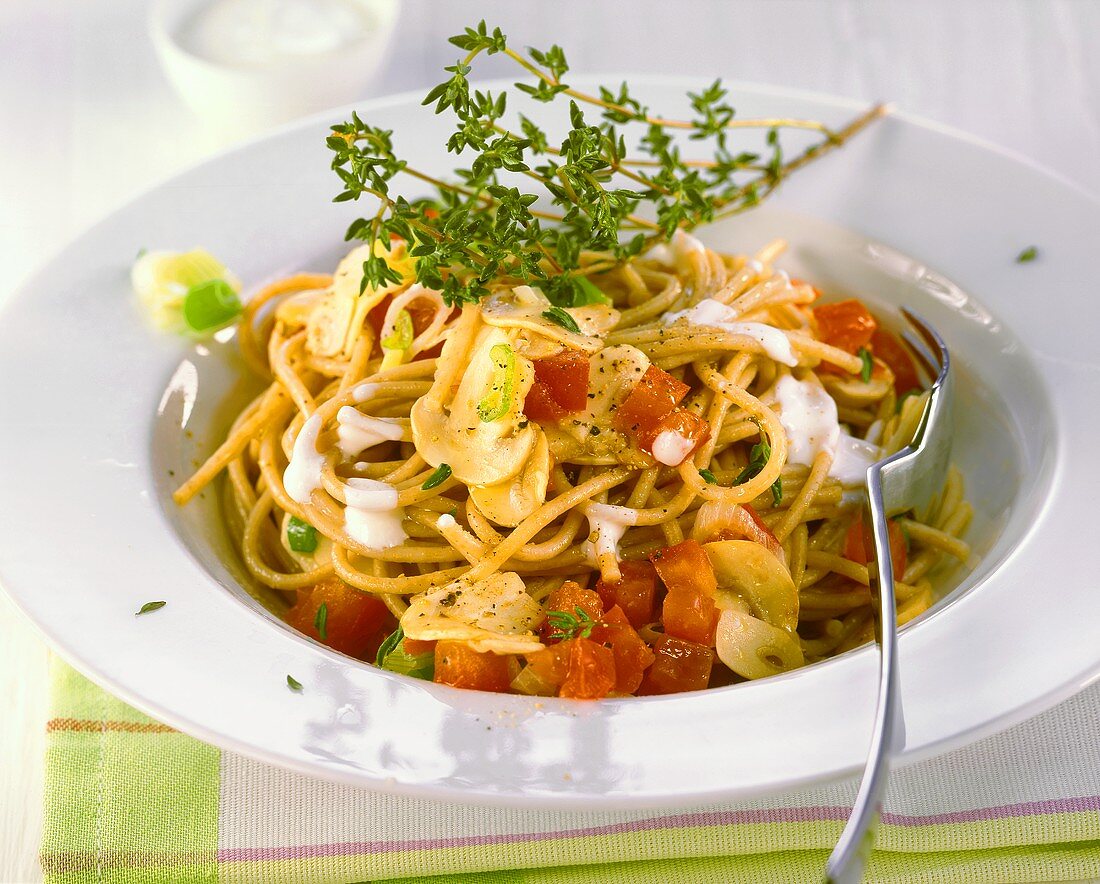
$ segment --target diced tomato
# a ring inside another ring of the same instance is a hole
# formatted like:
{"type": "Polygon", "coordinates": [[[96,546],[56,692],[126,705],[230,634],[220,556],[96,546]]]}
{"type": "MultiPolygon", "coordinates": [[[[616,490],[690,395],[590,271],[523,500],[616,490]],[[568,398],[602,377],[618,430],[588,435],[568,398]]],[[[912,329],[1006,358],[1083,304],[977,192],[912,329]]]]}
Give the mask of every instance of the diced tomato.
{"type": "Polygon", "coordinates": [[[655,552],[650,558],[668,591],[663,602],[662,620],[666,634],[713,646],[719,613],[714,601],[717,588],[716,578],[708,557],[698,542],[689,539],[678,544],[655,552]]]}
{"type": "MultiPolygon", "coordinates": [[[[436,306],[432,301],[426,298],[415,298],[404,307],[409,313],[413,323],[414,335],[421,334],[430,324],[435,314],[436,306]]],[[[388,295],[372,308],[367,315],[367,320],[375,332],[376,336],[381,334],[383,323],[393,297],[388,295]]]]}
{"type": "Polygon", "coordinates": [[[676,434],[690,443],[690,447],[685,446],[685,452],[680,461],[669,465],[677,466],[693,454],[706,440],[710,431],[710,426],[706,420],[683,407],[677,407],[651,427],[638,431],[636,439],[639,448],[648,453],[653,453],[653,445],[661,433],[668,431],[676,434]]]}
{"type": "Polygon", "coordinates": [[[692,590],[713,598],[718,585],[708,557],[698,542],[688,539],[670,547],[663,548],[651,554],[650,559],[662,581],[670,592],[692,590]]]}
{"type": "Polygon", "coordinates": [[[636,691],[640,685],[645,670],[654,660],[653,653],[631,625],[626,615],[620,607],[614,606],[604,614],[600,621],[593,629],[591,635],[592,640],[611,649],[614,657],[615,675],[614,691],[628,694],[636,691]]]}
{"type": "Polygon", "coordinates": [[[781,545],[775,535],[750,504],[734,505],[731,512],[737,520],[737,524],[721,530],[712,538],[706,538],[720,541],[724,540],[747,539],[759,543],[767,548],[774,555],[783,562],[784,558],[781,545]]]}
{"type": "Polygon", "coordinates": [[[670,591],[665,597],[662,609],[662,621],[665,631],[669,634],[710,646],[714,646],[716,630],[720,614],[713,599],[696,591],[670,591]]]}
{"type": "MultiPolygon", "coordinates": [[[[544,605],[546,611],[561,611],[576,616],[576,608],[579,608],[595,621],[603,615],[604,606],[600,596],[596,591],[583,588],[573,581],[568,581],[550,594],[544,605]]],[[[541,638],[544,644],[553,644],[561,639],[551,639],[551,634],[555,631],[555,627],[548,620],[543,622],[540,631],[541,638]]]]}
{"type": "Polygon", "coordinates": [[[913,358],[898,338],[890,332],[883,329],[876,329],[871,340],[871,348],[875,357],[885,363],[894,374],[895,392],[899,397],[912,390],[922,388],[913,358]]]}
{"type": "Polygon", "coordinates": [[[826,304],[813,308],[813,312],[818,328],[818,336],[820,340],[854,355],[860,348],[867,347],[877,327],[877,321],[863,303],[855,299],[849,299],[844,301],[826,304]]]}
{"type": "Polygon", "coordinates": [[[437,642],[433,640],[416,640],[405,637],[403,640],[403,651],[411,656],[416,656],[434,652],[437,642]]]}
{"type": "MultiPolygon", "coordinates": [[[[865,536],[863,519],[861,514],[850,527],[845,538],[843,556],[851,561],[865,565],[869,562],[868,545],[874,546],[871,536],[865,536]]],[[[889,543],[895,579],[900,581],[907,564],[907,554],[905,534],[895,520],[888,520],[889,543]]]]}
{"type": "Polygon", "coordinates": [[[577,699],[596,699],[604,697],[614,689],[617,681],[614,651],[590,639],[578,638],[565,641],[527,656],[528,667],[544,684],[560,688],[557,695],[577,699]]]}
{"type": "Polygon", "coordinates": [[[554,356],[533,361],[535,380],[525,400],[524,414],[535,421],[558,420],[566,414],[585,410],[587,403],[590,366],[588,358],[578,351],[567,349],[554,356]]]}
{"type": "Polygon", "coordinates": [[[615,655],[611,649],[589,639],[573,639],[571,645],[568,660],[566,677],[560,688],[559,696],[576,699],[597,699],[605,697],[616,685],[615,655]]]}
{"type": "Polygon", "coordinates": [[[654,661],[646,671],[638,695],[666,694],[705,689],[709,683],[714,657],[713,651],[709,647],[668,635],[661,635],[653,645],[654,661]]]}
{"type": "Polygon", "coordinates": [[[614,582],[599,580],[596,585],[596,590],[607,609],[617,606],[621,608],[630,624],[635,628],[639,628],[656,620],[657,586],[656,570],[649,561],[619,561],[620,579],[614,582]]]}
{"type": "Polygon", "coordinates": [[[523,412],[526,417],[537,422],[544,423],[551,421],[560,421],[569,413],[551,397],[548,388],[536,382],[532,385],[525,398],[523,408],[523,412]]]}
{"type": "Polygon", "coordinates": [[[648,433],[682,401],[690,387],[654,365],[650,365],[639,381],[616,411],[613,420],[614,429],[638,439],[648,433]]]}
{"type": "MultiPolygon", "coordinates": [[[[413,327],[414,336],[419,335],[427,329],[434,318],[436,310],[436,304],[428,298],[414,298],[404,308],[409,312],[413,327]]],[[[374,349],[376,353],[381,351],[380,339],[382,335],[382,328],[386,314],[393,299],[393,296],[387,296],[367,313],[368,322],[375,332],[375,342],[374,349]]],[[[418,355],[417,359],[428,358],[436,358],[442,348],[442,343],[418,355]]]]}
{"type": "Polygon", "coordinates": [[[543,683],[558,688],[564,681],[568,671],[569,655],[573,640],[568,640],[548,646],[542,650],[526,655],[528,666],[532,671],[543,683]]]}
{"type": "Polygon", "coordinates": [[[435,647],[435,666],[434,681],[460,688],[496,692],[508,692],[512,680],[510,656],[477,652],[461,641],[439,640],[435,647]]]}
{"type": "Polygon", "coordinates": [[[294,628],[338,651],[362,659],[373,657],[389,630],[390,616],[387,607],[376,597],[360,591],[336,578],[330,578],[298,592],[296,603],[288,612],[285,619],[294,628]],[[325,637],[321,638],[316,625],[318,611],[325,604],[325,637]]]}

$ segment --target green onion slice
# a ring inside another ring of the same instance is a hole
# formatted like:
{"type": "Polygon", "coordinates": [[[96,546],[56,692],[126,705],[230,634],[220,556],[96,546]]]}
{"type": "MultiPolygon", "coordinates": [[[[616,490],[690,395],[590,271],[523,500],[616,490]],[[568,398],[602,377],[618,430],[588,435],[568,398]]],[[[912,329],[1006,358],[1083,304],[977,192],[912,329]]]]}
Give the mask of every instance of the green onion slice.
{"type": "Polygon", "coordinates": [[[315,616],[314,625],[317,630],[319,636],[323,641],[327,639],[327,620],[328,612],[326,603],[322,603],[319,607],[315,616]]]}
{"type": "Polygon", "coordinates": [[[289,674],[287,674],[286,681],[289,688],[294,691],[300,692],[302,689],[302,685],[299,681],[289,674]]]}
{"type": "Polygon", "coordinates": [[[477,405],[477,412],[482,422],[492,422],[504,417],[509,411],[514,391],[516,370],[515,353],[509,344],[496,344],[490,350],[489,355],[494,364],[491,387],[488,393],[477,405]]]}
{"type": "Polygon", "coordinates": [[[422,490],[428,490],[437,487],[447,481],[452,476],[452,469],[448,464],[442,463],[429,477],[421,486],[422,490]]]}
{"type": "Polygon", "coordinates": [[[316,529],[308,523],[296,517],[291,517],[287,526],[287,533],[288,545],[292,551],[302,553],[313,553],[317,548],[318,542],[316,529]]]}
{"type": "Polygon", "coordinates": [[[698,471],[701,478],[709,484],[717,484],[717,480],[713,472],[708,469],[704,468],[698,471]]]}
{"type": "Polygon", "coordinates": [[[395,319],[393,332],[382,340],[381,344],[385,349],[403,351],[411,348],[414,338],[414,328],[412,318],[408,310],[402,309],[397,312],[395,319]]]}
{"type": "Polygon", "coordinates": [[[543,318],[548,320],[571,332],[579,334],[581,333],[580,329],[573,317],[562,308],[557,306],[552,306],[541,314],[543,318]]]}
{"type": "Polygon", "coordinates": [[[386,670],[421,679],[432,680],[434,673],[434,653],[414,655],[407,653],[404,648],[404,634],[400,625],[385,640],[379,648],[374,665],[386,670]]]}
{"type": "Polygon", "coordinates": [[[863,382],[868,383],[870,382],[873,370],[873,358],[869,350],[865,347],[861,347],[857,354],[860,358],[862,363],[860,375],[863,382]]]}
{"type": "Polygon", "coordinates": [[[192,285],[188,290],[183,302],[182,310],[185,323],[192,332],[203,333],[214,331],[227,325],[243,312],[241,301],[230,284],[222,279],[211,279],[192,285]]]}

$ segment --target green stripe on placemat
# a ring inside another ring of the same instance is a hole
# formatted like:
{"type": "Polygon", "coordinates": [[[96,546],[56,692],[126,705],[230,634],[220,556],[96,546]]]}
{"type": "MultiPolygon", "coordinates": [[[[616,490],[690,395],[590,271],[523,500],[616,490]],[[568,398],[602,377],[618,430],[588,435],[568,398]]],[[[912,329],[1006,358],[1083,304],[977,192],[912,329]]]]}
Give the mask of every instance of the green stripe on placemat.
{"type": "MultiPolygon", "coordinates": [[[[54,659],[46,767],[45,824],[41,855],[48,884],[135,884],[139,882],[372,882],[376,884],[593,884],[622,881],[631,884],[699,884],[820,882],[828,850],[840,831],[847,809],[839,806],[731,807],[629,818],[606,815],[571,830],[502,831],[494,811],[487,808],[484,828],[459,834],[449,829],[442,811],[437,833],[431,825],[415,833],[363,831],[361,841],[296,842],[282,807],[247,794],[221,794],[221,752],[147,718],[54,659]],[[272,845],[219,846],[219,816],[242,806],[255,806],[278,833],[272,845]]],[[[866,880],[880,884],[970,884],[977,881],[1028,882],[1100,879],[1100,794],[911,816],[885,812],[866,880]]],[[[262,789],[266,768],[242,779],[240,789],[262,789]]]]}
{"type": "Polygon", "coordinates": [[[153,721],[87,681],[54,657],[51,662],[52,700],[46,756],[44,824],[41,860],[47,882],[218,882],[217,854],[220,751],[153,721]]]}

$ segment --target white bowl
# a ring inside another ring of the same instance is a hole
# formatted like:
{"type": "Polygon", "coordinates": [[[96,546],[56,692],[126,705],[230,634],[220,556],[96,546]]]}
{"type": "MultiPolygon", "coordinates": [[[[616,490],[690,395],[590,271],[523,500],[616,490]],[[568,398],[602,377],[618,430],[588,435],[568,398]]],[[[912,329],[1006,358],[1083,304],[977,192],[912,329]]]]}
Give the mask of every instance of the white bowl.
{"type": "Polygon", "coordinates": [[[250,133],[324,109],[364,98],[371,80],[386,57],[399,10],[396,0],[356,0],[373,26],[363,39],[324,53],[301,55],[263,66],[221,63],[192,50],[180,37],[190,19],[213,0],[153,0],[149,15],[149,32],[164,71],[181,97],[197,114],[232,134],[250,133]]]}
{"type": "MultiPolygon", "coordinates": [[[[588,703],[455,690],[380,670],[313,643],[269,614],[245,592],[210,490],[181,510],[169,492],[221,438],[230,391],[241,392],[242,366],[233,342],[195,344],[148,329],[129,290],[127,264],[138,247],[179,249],[205,245],[252,285],[297,268],[330,269],[341,252],[344,227],[364,206],[330,201],[339,188],[325,143],[326,129],[351,111],[346,109],[307,120],[218,156],[144,195],[84,234],[9,300],[0,321],[0,499],[0,574],[4,587],[64,656],[97,682],[157,718],[206,741],[306,773],[377,789],[440,799],[576,809],[689,805],[787,789],[858,770],[867,750],[877,682],[877,651],[871,645],[775,678],[695,693],[588,703]],[[133,616],[143,602],[160,599],[168,605],[151,615],[133,616]],[[299,694],[287,689],[287,673],[305,686],[299,694]]],[[[836,292],[859,294],[883,309],[907,302],[944,334],[960,374],[955,454],[979,517],[968,535],[978,559],[945,600],[901,631],[902,695],[906,721],[905,761],[931,755],[1029,716],[1086,685],[1100,673],[1100,594],[1088,562],[1100,484],[1094,442],[1100,435],[1100,356],[1095,345],[1100,306],[1091,285],[1100,248],[1100,204],[1073,187],[994,148],[899,114],[794,177],[772,203],[702,234],[711,242],[750,252],[778,233],[793,244],[781,265],[836,292]],[[1041,259],[1017,265],[1014,255],[1034,242],[1041,259]]],[[[420,106],[420,92],[360,104],[361,117],[389,129],[412,166],[443,176],[455,163],[444,147],[452,121],[420,106]]],[[[848,102],[731,83],[732,97],[742,114],[819,118],[836,124],[860,109],[848,102]]],[[[683,91],[701,82],[630,77],[640,101],[669,113],[683,109],[683,91]]]]}

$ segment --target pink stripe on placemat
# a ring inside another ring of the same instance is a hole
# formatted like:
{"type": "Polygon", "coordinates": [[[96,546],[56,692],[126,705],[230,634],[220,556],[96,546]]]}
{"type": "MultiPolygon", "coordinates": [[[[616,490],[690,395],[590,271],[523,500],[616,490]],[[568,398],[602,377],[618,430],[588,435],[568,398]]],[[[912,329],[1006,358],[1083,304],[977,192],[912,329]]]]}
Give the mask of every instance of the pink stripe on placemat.
{"type": "Polygon", "coordinates": [[[1060,799],[1052,799],[968,810],[918,816],[910,816],[886,812],[882,814],[882,821],[888,825],[905,826],[917,826],[994,820],[1004,818],[1096,811],[1100,810],[1100,796],[1083,796],[1060,799]]]}
{"type": "MultiPolygon", "coordinates": [[[[851,809],[845,806],[812,806],[728,811],[706,811],[658,817],[636,821],[557,831],[466,836],[434,839],[346,842],[261,848],[231,848],[218,850],[218,862],[254,862],[393,853],[525,843],[633,833],[665,829],[695,828],[750,824],[845,821],[851,809]]],[[[884,824],[907,827],[995,820],[1005,818],[1096,811],[1100,810],[1100,796],[1084,796],[1072,798],[1045,800],[920,816],[883,813],[884,824]]]]}

